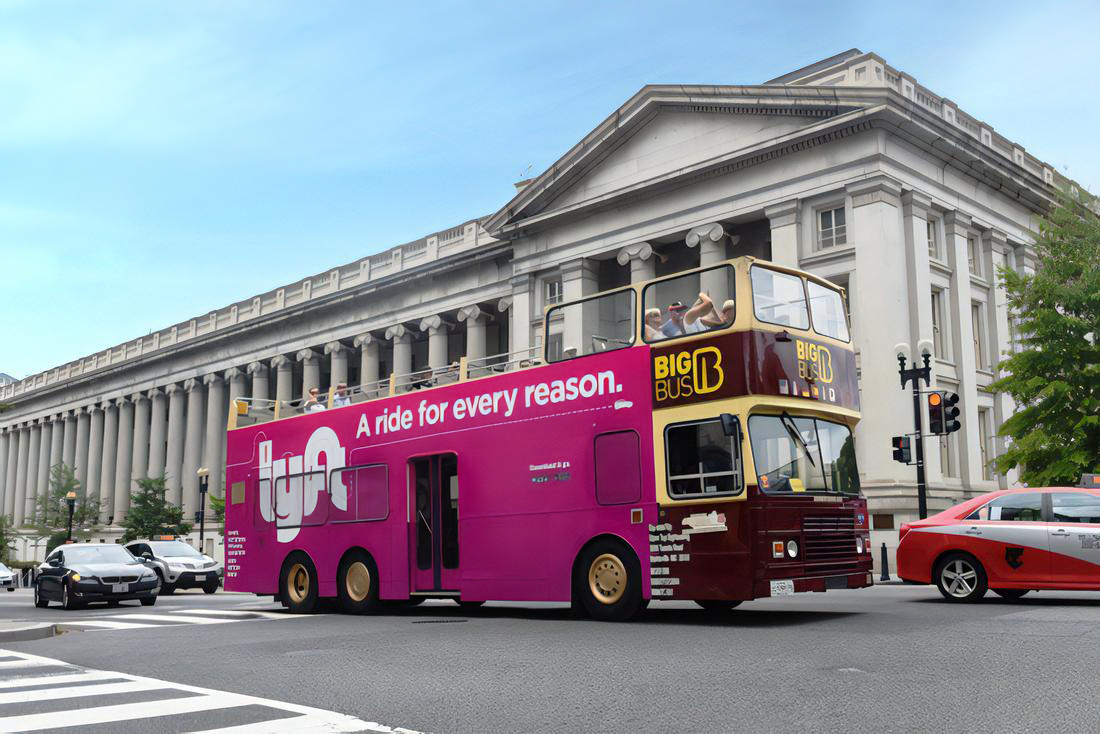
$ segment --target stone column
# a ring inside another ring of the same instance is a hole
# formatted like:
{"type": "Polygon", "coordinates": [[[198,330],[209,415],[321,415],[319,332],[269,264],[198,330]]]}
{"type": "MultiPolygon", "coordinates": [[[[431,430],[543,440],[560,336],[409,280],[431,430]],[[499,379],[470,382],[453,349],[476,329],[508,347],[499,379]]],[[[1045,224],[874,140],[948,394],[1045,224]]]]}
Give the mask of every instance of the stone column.
{"type": "Polygon", "coordinates": [[[27,461],[27,473],[24,491],[24,507],[23,518],[29,524],[34,522],[37,493],[37,482],[41,444],[41,433],[42,427],[39,421],[35,420],[30,424],[30,440],[27,461]]]}
{"type": "Polygon", "coordinates": [[[62,415],[62,420],[64,427],[63,433],[64,435],[61,462],[71,469],[75,467],[75,461],[77,441],[76,416],[73,415],[72,411],[65,411],[62,415]]]}
{"type": "Polygon", "coordinates": [[[360,348],[360,386],[375,384],[380,378],[379,372],[380,356],[379,352],[380,342],[369,332],[355,337],[353,341],[354,346],[360,348]]]}
{"type": "Polygon", "coordinates": [[[529,275],[514,276],[511,280],[512,293],[510,311],[510,326],[509,349],[513,359],[529,356],[536,357],[541,355],[531,355],[531,334],[533,278],[529,275]]]}
{"type": "Polygon", "coordinates": [[[393,349],[393,373],[398,376],[397,385],[399,389],[403,389],[408,382],[408,374],[412,372],[412,358],[411,335],[404,325],[400,324],[387,328],[385,338],[392,341],[393,349]]]}
{"type": "Polygon", "coordinates": [[[175,505],[180,505],[182,498],[182,479],[183,457],[185,442],[185,415],[186,393],[178,384],[172,383],[165,388],[168,398],[168,423],[166,453],[164,472],[166,477],[168,490],[167,499],[175,505]]]}
{"type": "Polygon", "coordinates": [[[135,393],[131,398],[133,405],[133,426],[131,480],[127,491],[123,496],[123,501],[120,505],[116,499],[116,522],[128,511],[130,503],[130,497],[137,487],[137,481],[148,477],[150,450],[150,415],[151,401],[141,393],[135,393]]]}
{"type": "Polygon", "coordinates": [[[203,383],[194,378],[186,380],[183,386],[187,396],[187,408],[183,459],[181,472],[182,502],[185,522],[193,522],[198,505],[198,495],[199,479],[197,473],[203,458],[203,406],[208,394],[216,394],[217,402],[211,400],[210,411],[214,416],[214,421],[224,402],[224,392],[221,378],[215,374],[204,376],[203,381],[212,386],[216,384],[216,388],[204,393],[203,383]]]}
{"type": "Polygon", "coordinates": [[[252,387],[251,396],[253,400],[266,400],[270,399],[268,372],[268,366],[262,362],[257,361],[249,364],[246,369],[247,373],[252,376],[252,387]]]}
{"type": "Polygon", "coordinates": [[[429,366],[434,373],[443,369],[449,364],[448,343],[448,335],[453,325],[438,315],[433,315],[421,320],[419,327],[421,331],[428,333],[428,358],[429,366]]]}
{"type": "MultiPolygon", "coordinates": [[[[227,428],[226,416],[222,412],[225,401],[223,395],[225,385],[216,375],[212,374],[205,377],[208,393],[206,435],[205,451],[203,455],[203,464],[209,471],[209,489],[216,496],[221,496],[219,491],[225,466],[225,439],[227,428]]],[[[195,510],[199,509],[197,496],[195,510]]]]}
{"type": "Polygon", "coordinates": [[[12,517],[14,513],[17,478],[17,471],[19,447],[21,432],[19,426],[11,426],[7,429],[9,434],[6,469],[3,512],[5,516],[12,517]]]}
{"type": "MultiPolygon", "coordinates": [[[[247,375],[245,370],[234,367],[225,371],[224,376],[225,382],[228,387],[227,395],[228,405],[232,407],[235,400],[239,398],[249,398],[249,393],[247,383],[247,375]]],[[[227,426],[224,422],[222,428],[226,430],[227,426]]]]}
{"type": "Polygon", "coordinates": [[[150,422],[148,466],[147,477],[152,478],[160,477],[165,474],[166,466],[166,436],[168,405],[168,400],[163,391],[155,388],[148,392],[151,416],[150,422]]]}
{"type": "Polygon", "coordinates": [[[75,410],[74,415],[76,422],[75,447],[72,464],[79,487],[78,491],[83,495],[86,491],[87,483],[88,453],[90,436],[91,408],[86,406],[75,410]]]}
{"type": "Polygon", "coordinates": [[[54,441],[54,433],[60,433],[60,423],[54,424],[50,418],[44,418],[42,422],[37,473],[36,496],[33,507],[36,513],[40,502],[45,502],[49,484],[51,460],[51,452],[54,441]]]}
{"type": "Polygon", "coordinates": [[[968,215],[956,211],[948,212],[944,219],[946,238],[945,247],[952,272],[951,285],[951,300],[952,322],[955,328],[954,357],[959,378],[960,416],[962,426],[958,434],[957,445],[960,462],[960,476],[964,486],[973,487],[975,482],[983,482],[982,475],[976,372],[978,366],[973,347],[974,334],[971,313],[972,299],[967,247],[967,238],[971,221],[968,215]]]}
{"type": "Polygon", "coordinates": [[[328,342],[324,347],[324,353],[330,356],[330,377],[329,386],[334,387],[340,383],[346,384],[348,379],[348,351],[346,346],[340,341],[328,342]]]}
{"type": "Polygon", "coordinates": [[[900,342],[909,343],[908,284],[905,268],[900,265],[906,258],[900,211],[900,187],[884,176],[859,182],[848,187],[853,206],[853,221],[848,233],[855,243],[855,261],[852,311],[862,314],[858,329],[853,332],[853,344],[859,354],[861,393],[865,396],[863,418],[857,428],[856,445],[862,480],[873,495],[874,485],[895,484],[899,475],[908,478],[913,474],[891,460],[890,452],[881,448],[887,437],[912,432],[912,395],[899,387],[894,346],[900,342]],[[867,396],[874,396],[874,406],[867,405],[867,396]],[[883,263],[897,263],[896,267],[883,267],[883,263]]]}
{"type": "Polygon", "coordinates": [[[656,259],[651,244],[647,242],[643,242],[626,246],[619,250],[616,256],[616,260],[621,267],[629,263],[630,269],[630,283],[637,283],[653,279],[656,275],[655,270],[656,259]]]}
{"type": "Polygon", "coordinates": [[[311,388],[320,388],[320,355],[312,349],[302,349],[295,355],[297,360],[303,364],[303,380],[301,397],[303,400],[307,398],[311,388]]]}
{"type": "MultiPolygon", "coordinates": [[[[699,247],[700,255],[700,267],[715,265],[727,259],[725,240],[726,234],[722,225],[717,223],[711,223],[691,229],[685,237],[685,244],[689,247],[699,247]]],[[[720,306],[729,297],[727,277],[721,271],[700,274],[700,290],[708,293],[712,301],[720,306]]]]}
{"type": "Polygon", "coordinates": [[[103,411],[97,404],[88,408],[90,421],[87,466],[87,482],[82,491],[84,496],[90,500],[99,500],[99,490],[103,464],[103,439],[104,417],[103,411]]]}
{"type": "MultiPolygon", "coordinates": [[[[1009,311],[1006,291],[995,274],[998,266],[1008,267],[1007,255],[1009,247],[1004,233],[994,230],[986,230],[982,237],[982,247],[985,257],[983,264],[984,272],[990,274],[989,279],[995,283],[991,291],[992,311],[989,315],[992,327],[990,341],[990,346],[995,377],[999,379],[1005,375],[999,364],[1004,354],[1012,349],[1009,325],[1009,311]]],[[[1007,438],[997,435],[1000,426],[1016,412],[1016,406],[1011,396],[1006,392],[994,394],[994,417],[996,425],[990,427],[995,456],[999,456],[1007,450],[1007,438]]],[[[1008,476],[999,473],[995,475],[1001,489],[1011,486],[1008,476]]]]}
{"type": "Polygon", "coordinates": [[[459,310],[457,317],[459,321],[466,322],[466,356],[468,361],[482,360],[487,356],[486,341],[486,326],[491,320],[490,316],[480,309],[479,305],[472,305],[459,310]]]}
{"type": "Polygon", "coordinates": [[[801,202],[796,199],[767,207],[764,212],[770,223],[771,235],[771,260],[778,264],[794,268],[799,267],[800,257],[800,222],[801,202]]]}
{"type": "Polygon", "coordinates": [[[287,403],[293,399],[292,388],[293,390],[293,366],[290,360],[284,355],[279,355],[271,360],[271,366],[276,369],[276,399],[281,403],[287,403]]]}
{"type": "MultiPolygon", "coordinates": [[[[598,303],[591,301],[578,307],[565,309],[563,313],[563,353],[568,354],[574,349],[578,355],[593,352],[592,335],[597,333],[599,320],[598,303]]],[[[596,262],[587,258],[579,258],[561,265],[563,301],[575,301],[598,292],[598,271],[596,262]]],[[[548,339],[548,335],[544,333],[544,344],[548,339]]]]}
{"type": "Polygon", "coordinates": [[[112,523],[119,525],[128,506],[128,498],[132,481],[132,474],[134,427],[134,406],[129,399],[122,397],[117,400],[118,420],[116,461],[115,468],[115,483],[110,515],[105,516],[113,518],[112,523]]]}
{"type": "MultiPolygon", "coordinates": [[[[49,469],[47,473],[46,491],[49,492],[50,480],[52,473],[54,467],[63,462],[63,452],[65,435],[69,422],[66,416],[59,415],[55,417],[51,434],[51,441],[49,457],[49,469]]],[[[0,479],[2,479],[2,471],[0,471],[0,479]]]]}
{"type": "Polygon", "coordinates": [[[104,408],[104,423],[102,468],[98,494],[100,501],[100,519],[103,523],[111,513],[114,499],[119,423],[118,407],[116,401],[109,401],[104,408]]]}
{"type": "Polygon", "coordinates": [[[19,527],[23,525],[25,513],[26,481],[27,477],[31,429],[29,424],[25,424],[21,429],[18,449],[16,469],[13,516],[13,527],[19,527]]]}
{"type": "Polygon", "coordinates": [[[7,480],[7,473],[8,453],[10,446],[11,431],[6,428],[0,429],[0,513],[3,513],[4,502],[4,498],[9,488],[7,480]]]}

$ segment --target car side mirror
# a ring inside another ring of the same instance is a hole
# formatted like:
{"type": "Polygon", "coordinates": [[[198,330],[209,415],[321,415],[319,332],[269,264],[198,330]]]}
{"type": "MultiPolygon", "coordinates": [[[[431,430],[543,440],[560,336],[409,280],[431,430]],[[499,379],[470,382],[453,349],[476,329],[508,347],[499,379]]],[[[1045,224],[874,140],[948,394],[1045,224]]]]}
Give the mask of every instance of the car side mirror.
{"type": "Polygon", "coordinates": [[[152,554],[149,552],[143,552],[141,555],[142,558],[151,561],[153,558],[152,554]]]}
{"type": "Polygon", "coordinates": [[[48,561],[48,565],[52,567],[59,567],[63,560],[59,557],[54,557],[48,561]]]}
{"type": "Polygon", "coordinates": [[[738,433],[739,423],[737,417],[728,413],[724,413],[720,415],[723,432],[727,437],[737,437],[738,433]]]}

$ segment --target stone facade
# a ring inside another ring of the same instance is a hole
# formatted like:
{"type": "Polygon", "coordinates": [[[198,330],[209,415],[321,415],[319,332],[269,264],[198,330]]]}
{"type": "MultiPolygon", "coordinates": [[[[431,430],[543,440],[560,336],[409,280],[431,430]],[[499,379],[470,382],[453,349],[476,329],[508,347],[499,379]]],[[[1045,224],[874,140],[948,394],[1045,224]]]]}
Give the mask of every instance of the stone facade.
{"type": "Polygon", "coordinates": [[[1012,348],[1013,328],[994,269],[1003,266],[1026,272],[1032,266],[1031,231],[1062,179],[1054,170],[875,55],[852,50],[758,86],[646,86],[536,179],[517,184],[517,195],[495,213],[287,285],[0,388],[0,400],[14,407],[0,417],[0,478],[4,513],[24,525],[47,486],[48,468],[61,461],[74,466],[86,492],[99,499],[108,528],[125,513],[134,478],[164,474],[189,519],[198,508],[198,466],[219,478],[224,462],[224,426],[231,401],[237,397],[290,401],[338,381],[375,386],[390,374],[440,370],[465,355],[474,365],[495,361],[518,365],[543,349],[569,349],[570,333],[542,334],[541,316],[547,304],[747,253],[808,270],[848,288],[864,415],[857,434],[860,469],[876,527],[873,541],[896,545],[896,527],[916,515],[914,470],[891,461],[889,437],[912,431],[911,396],[899,387],[894,345],[933,342],[935,384],[960,393],[963,429],[946,441],[927,443],[931,511],[1014,480],[990,474],[984,464],[1002,448],[995,431],[1014,408],[1008,398],[988,393],[1001,353],[1012,348]]]}

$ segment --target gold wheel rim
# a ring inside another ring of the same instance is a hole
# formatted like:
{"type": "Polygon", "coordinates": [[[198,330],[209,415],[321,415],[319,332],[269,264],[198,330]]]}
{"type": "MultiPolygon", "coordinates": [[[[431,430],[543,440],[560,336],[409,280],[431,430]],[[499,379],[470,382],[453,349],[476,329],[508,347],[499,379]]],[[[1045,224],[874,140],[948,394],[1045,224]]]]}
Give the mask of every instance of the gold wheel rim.
{"type": "Polygon", "coordinates": [[[291,600],[295,603],[301,603],[305,600],[309,593],[310,587],[310,581],[309,572],[303,564],[299,563],[295,563],[290,570],[288,577],[288,594],[291,600]]]}
{"type": "Polygon", "coordinates": [[[594,598],[601,603],[608,605],[616,604],[622,597],[625,592],[627,584],[627,571],[622,561],[615,554],[602,554],[591,563],[588,576],[590,590],[594,598]]]}
{"type": "Polygon", "coordinates": [[[364,563],[360,561],[356,561],[350,565],[347,571],[345,584],[348,597],[355,602],[361,602],[368,598],[371,586],[371,578],[369,570],[364,563]]]}

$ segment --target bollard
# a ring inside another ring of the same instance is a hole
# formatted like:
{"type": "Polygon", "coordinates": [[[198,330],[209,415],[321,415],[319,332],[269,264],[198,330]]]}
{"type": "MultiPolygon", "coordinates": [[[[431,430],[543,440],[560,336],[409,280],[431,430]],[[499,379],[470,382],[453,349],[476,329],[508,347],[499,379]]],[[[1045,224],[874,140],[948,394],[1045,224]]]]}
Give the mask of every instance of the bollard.
{"type": "Polygon", "coordinates": [[[885,542],[883,542],[881,546],[881,572],[880,581],[890,581],[891,579],[889,572],[887,549],[885,542]]]}

